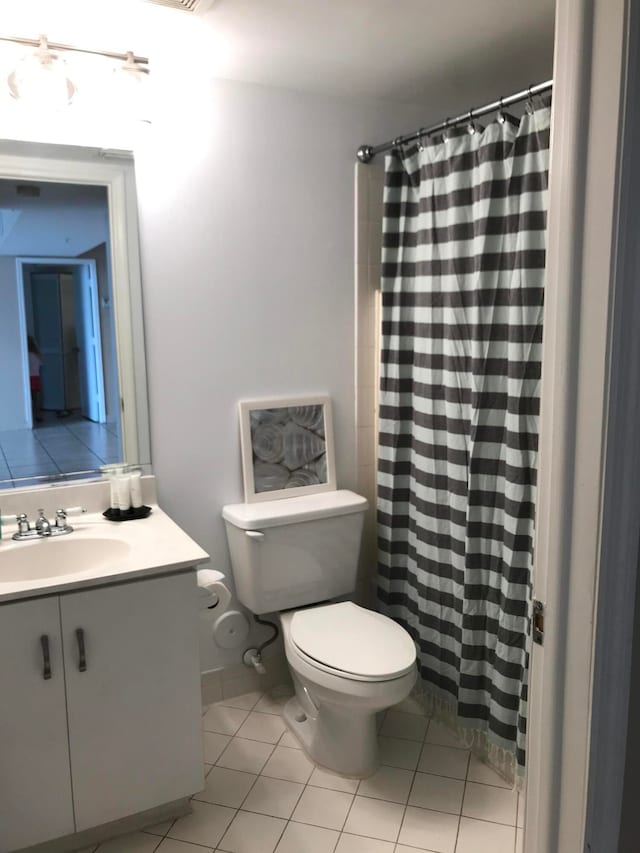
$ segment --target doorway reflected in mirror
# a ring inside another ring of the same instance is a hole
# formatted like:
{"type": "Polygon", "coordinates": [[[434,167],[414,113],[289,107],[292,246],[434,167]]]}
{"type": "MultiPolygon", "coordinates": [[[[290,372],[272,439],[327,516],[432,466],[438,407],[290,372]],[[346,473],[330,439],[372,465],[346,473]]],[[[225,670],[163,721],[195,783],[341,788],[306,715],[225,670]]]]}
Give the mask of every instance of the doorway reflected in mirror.
{"type": "Polygon", "coordinates": [[[108,201],[106,187],[72,184],[2,180],[0,184],[0,293],[3,302],[0,323],[0,480],[4,486],[29,485],[74,478],[79,472],[96,471],[106,464],[122,461],[117,355],[110,262],[108,201]]]}

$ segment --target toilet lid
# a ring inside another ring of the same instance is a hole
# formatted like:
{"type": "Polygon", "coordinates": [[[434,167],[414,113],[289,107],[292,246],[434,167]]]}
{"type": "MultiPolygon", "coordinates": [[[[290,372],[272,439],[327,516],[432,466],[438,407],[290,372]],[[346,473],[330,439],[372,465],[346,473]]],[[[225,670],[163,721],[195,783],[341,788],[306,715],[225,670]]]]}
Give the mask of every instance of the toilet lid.
{"type": "Polygon", "coordinates": [[[296,647],[307,656],[332,669],[351,675],[378,680],[399,677],[410,671],[414,667],[416,656],[415,645],[409,634],[391,619],[381,614],[364,609],[349,601],[297,611],[291,621],[290,636],[296,647]]]}

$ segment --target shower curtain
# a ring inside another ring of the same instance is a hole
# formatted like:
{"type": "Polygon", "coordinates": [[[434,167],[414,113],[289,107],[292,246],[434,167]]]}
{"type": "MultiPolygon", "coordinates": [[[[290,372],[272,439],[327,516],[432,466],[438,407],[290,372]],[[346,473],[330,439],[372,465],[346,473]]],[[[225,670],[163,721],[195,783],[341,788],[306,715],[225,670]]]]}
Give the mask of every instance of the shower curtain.
{"type": "Polygon", "coordinates": [[[519,122],[507,115],[484,128],[458,128],[447,137],[395,150],[386,158],[382,266],[382,323],[378,469],[379,598],[382,610],[402,624],[417,642],[420,677],[418,690],[429,713],[446,723],[508,780],[522,779],[525,759],[528,648],[531,599],[530,590],[535,502],[550,114],[548,103],[530,107],[519,122]]]}

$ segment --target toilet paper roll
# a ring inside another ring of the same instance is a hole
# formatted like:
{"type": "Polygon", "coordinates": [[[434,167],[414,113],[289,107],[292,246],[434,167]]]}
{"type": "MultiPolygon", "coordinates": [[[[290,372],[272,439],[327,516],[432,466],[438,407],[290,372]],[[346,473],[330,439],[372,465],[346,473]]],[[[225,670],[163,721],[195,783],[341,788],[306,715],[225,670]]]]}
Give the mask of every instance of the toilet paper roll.
{"type": "Polygon", "coordinates": [[[222,613],[227,609],[231,600],[231,594],[224,582],[225,578],[224,574],[218,571],[209,569],[202,569],[197,571],[197,582],[199,594],[199,603],[200,609],[215,609],[216,613],[222,613]]]}

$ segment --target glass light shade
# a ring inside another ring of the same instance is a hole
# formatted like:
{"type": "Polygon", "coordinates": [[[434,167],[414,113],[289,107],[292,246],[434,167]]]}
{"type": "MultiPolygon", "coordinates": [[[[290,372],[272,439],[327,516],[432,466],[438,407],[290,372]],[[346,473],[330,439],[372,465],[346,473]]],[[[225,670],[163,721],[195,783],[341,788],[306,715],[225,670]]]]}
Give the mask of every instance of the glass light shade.
{"type": "Polygon", "coordinates": [[[20,101],[40,110],[55,110],[65,107],[71,102],[76,90],[75,86],[67,76],[64,61],[49,49],[46,38],[42,38],[39,47],[35,53],[20,60],[17,67],[8,77],[8,83],[11,95],[20,101]]]}
{"type": "Polygon", "coordinates": [[[114,70],[110,88],[110,98],[115,110],[124,118],[142,120],[147,119],[149,78],[148,70],[143,66],[135,61],[133,53],[129,52],[126,61],[114,70]]]}

